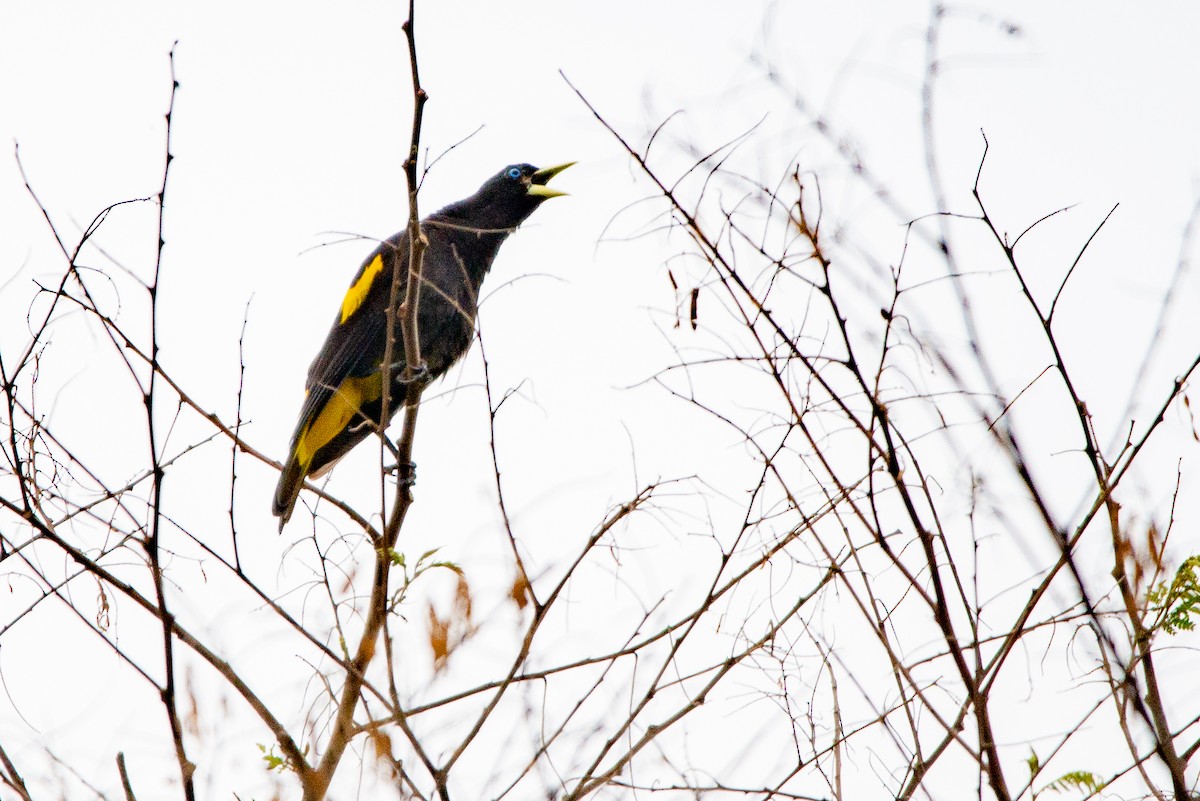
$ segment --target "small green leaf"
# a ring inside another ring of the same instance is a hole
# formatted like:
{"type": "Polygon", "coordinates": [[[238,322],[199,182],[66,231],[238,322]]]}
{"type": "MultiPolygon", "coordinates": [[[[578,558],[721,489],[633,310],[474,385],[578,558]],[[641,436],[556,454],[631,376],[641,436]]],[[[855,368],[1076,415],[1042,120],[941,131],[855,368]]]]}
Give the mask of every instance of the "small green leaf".
{"type": "Polygon", "coordinates": [[[1089,771],[1074,771],[1064,774],[1042,790],[1058,793],[1065,793],[1073,790],[1084,791],[1090,795],[1098,793],[1104,788],[1106,783],[1089,771]]]}
{"type": "Polygon", "coordinates": [[[1200,617],[1200,555],[1193,555],[1182,563],[1172,581],[1161,583],[1150,590],[1147,594],[1148,607],[1159,614],[1153,628],[1160,629],[1169,635],[1174,635],[1182,631],[1193,631],[1197,625],[1194,617],[1200,617]]]}
{"type": "Polygon", "coordinates": [[[1040,761],[1038,755],[1031,747],[1030,756],[1025,760],[1029,768],[1031,778],[1036,777],[1040,770],[1040,761]]]}
{"type": "Polygon", "coordinates": [[[274,753],[274,745],[269,749],[261,743],[257,745],[263,755],[262,758],[267,764],[267,770],[270,771],[278,770],[282,771],[286,766],[286,761],[281,757],[274,753]]]}

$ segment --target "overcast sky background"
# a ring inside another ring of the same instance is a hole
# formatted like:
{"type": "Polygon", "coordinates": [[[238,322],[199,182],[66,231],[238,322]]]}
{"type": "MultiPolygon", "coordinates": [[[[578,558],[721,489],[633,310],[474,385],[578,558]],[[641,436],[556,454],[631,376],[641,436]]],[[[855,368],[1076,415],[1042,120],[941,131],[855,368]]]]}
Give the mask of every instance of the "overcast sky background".
{"type": "MultiPolygon", "coordinates": [[[[637,142],[673,111],[670,135],[707,150],[762,124],[740,157],[777,177],[796,159],[818,171],[827,157],[750,57],[769,60],[809,103],[842,131],[916,216],[934,211],[921,147],[920,94],[929,6],[922,2],[446,2],[417,3],[417,36],[427,104],[423,142],[433,155],[471,136],[433,167],[420,198],[424,214],[467,195],[508,162],[580,163],[554,180],[572,197],[550,201],[505,245],[488,284],[481,322],[496,386],[523,388],[500,432],[512,509],[550,566],[641,479],[702,473],[737,443],[695,436],[698,415],[631,388],[671,359],[674,296],[662,265],[682,248],[681,240],[631,236],[649,229],[654,218],[635,204],[651,191],[559,74],[563,72],[618,129],[637,142]]],[[[369,243],[346,240],[345,232],[378,239],[403,227],[407,212],[401,164],[409,137],[410,96],[400,3],[22,3],[0,2],[0,332],[5,350],[24,340],[34,281],[62,270],[47,228],[23,186],[10,145],[17,141],[28,180],[68,240],[111,202],[155,194],[162,175],[163,122],[170,86],[167,54],[175,40],[178,81],[162,282],[162,361],[203,406],[231,418],[238,379],[238,340],[247,306],[245,437],[281,459],[299,407],[305,372],[369,243]]],[[[1078,337],[1107,343],[1091,356],[1092,396],[1120,411],[1130,387],[1102,383],[1110,362],[1140,355],[1178,256],[1181,231],[1200,192],[1200,6],[1187,0],[1138,5],[1076,1],[956,5],[944,27],[936,112],[937,147],[950,209],[967,212],[985,130],[992,147],[984,187],[1003,228],[1016,232],[1053,209],[1079,204],[1038,242],[1047,262],[1075,250],[1114,203],[1121,206],[1098,240],[1077,294],[1078,337]]],[[[489,562],[507,553],[495,525],[478,349],[432,393],[463,388],[431,406],[417,439],[418,501],[406,533],[411,553],[442,545],[448,558],[475,564],[486,594],[489,562]]],[[[44,368],[57,425],[88,439],[113,477],[131,474],[145,454],[122,451],[122,431],[137,431],[139,411],[126,384],[98,397],[102,342],[79,331],[78,344],[44,368]]],[[[42,640],[31,630],[23,641],[45,658],[0,657],[8,691],[46,740],[68,739],[77,715],[97,714],[93,687],[83,686],[75,703],[36,694],[37,683],[79,658],[71,643],[42,640]]],[[[291,539],[276,537],[268,506],[275,474],[245,460],[238,510],[243,535],[261,531],[262,542],[244,546],[273,566],[291,539]]],[[[153,256],[152,206],[115,213],[100,241],[109,255],[144,276],[153,256]]],[[[1157,397],[1200,335],[1198,283],[1186,279],[1155,380],[1157,397]]],[[[196,496],[195,525],[222,525],[226,487],[203,482],[224,456],[216,454],[167,489],[196,496]]],[[[904,231],[884,226],[872,242],[886,258],[898,259],[904,231]]],[[[220,632],[231,653],[246,653],[260,635],[251,628],[220,632]]],[[[837,216],[852,218],[855,196],[831,178],[837,216]]],[[[373,455],[362,449],[334,474],[370,468],[373,455]]],[[[4,701],[0,727],[20,731],[4,701]]],[[[268,568],[263,578],[287,587],[291,578],[268,568]]],[[[70,753],[87,753],[89,739],[81,733],[70,753]]],[[[83,261],[104,266],[104,257],[90,250],[83,261]]],[[[501,593],[509,574],[490,579],[501,593]]]]}

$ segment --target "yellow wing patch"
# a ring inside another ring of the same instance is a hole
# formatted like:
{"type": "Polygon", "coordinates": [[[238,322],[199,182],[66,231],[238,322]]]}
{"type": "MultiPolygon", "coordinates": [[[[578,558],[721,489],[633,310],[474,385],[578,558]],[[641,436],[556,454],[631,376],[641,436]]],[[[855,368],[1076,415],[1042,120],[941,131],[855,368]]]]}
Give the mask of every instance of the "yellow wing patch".
{"type": "Polygon", "coordinates": [[[382,374],[377,373],[361,378],[346,378],[313,421],[308,425],[297,439],[296,448],[296,458],[306,475],[315,454],[341,432],[364,405],[378,399],[382,393],[382,374]]]}
{"type": "Polygon", "coordinates": [[[347,292],[343,301],[340,321],[343,325],[362,305],[366,298],[375,279],[382,270],[383,266],[382,256],[377,254],[347,292]]]}

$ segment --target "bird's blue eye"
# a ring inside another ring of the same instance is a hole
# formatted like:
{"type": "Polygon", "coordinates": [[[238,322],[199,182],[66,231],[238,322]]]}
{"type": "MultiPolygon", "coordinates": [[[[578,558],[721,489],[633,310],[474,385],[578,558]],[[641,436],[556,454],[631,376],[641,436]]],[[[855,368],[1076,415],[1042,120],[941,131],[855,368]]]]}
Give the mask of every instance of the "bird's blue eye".
{"type": "Polygon", "coordinates": [[[521,169],[517,167],[511,167],[506,173],[508,177],[515,180],[521,177],[522,173],[521,169]]]}

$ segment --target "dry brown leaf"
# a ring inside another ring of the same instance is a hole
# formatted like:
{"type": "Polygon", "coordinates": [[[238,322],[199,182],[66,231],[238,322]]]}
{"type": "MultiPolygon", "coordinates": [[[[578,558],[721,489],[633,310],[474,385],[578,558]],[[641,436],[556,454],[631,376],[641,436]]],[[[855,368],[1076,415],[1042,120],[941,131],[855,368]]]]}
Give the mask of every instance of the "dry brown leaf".
{"type": "Polygon", "coordinates": [[[370,735],[374,748],[376,757],[381,759],[392,760],[392,743],[389,735],[384,730],[373,730],[370,735]]]}
{"type": "Polygon", "coordinates": [[[518,567],[517,573],[510,590],[510,597],[517,605],[519,609],[524,609],[530,602],[532,595],[532,590],[525,572],[518,567]]]}
{"type": "Polygon", "coordinates": [[[430,629],[429,634],[429,643],[432,651],[435,671],[440,671],[444,666],[449,655],[449,629],[450,623],[449,619],[444,621],[439,618],[431,602],[428,606],[428,617],[430,629]]]}
{"type": "MultiPolygon", "coordinates": [[[[472,606],[472,600],[469,586],[464,574],[459,572],[454,605],[452,613],[452,621],[463,623],[467,630],[471,630],[472,606]]],[[[465,639],[465,635],[460,640],[465,639]]]]}
{"type": "Polygon", "coordinates": [[[1159,570],[1164,568],[1163,538],[1156,523],[1151,523],[1148,528],[1146,535],[1149,558],[1153,567],[1159,570]]]}

